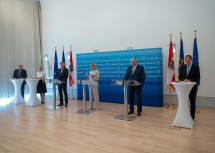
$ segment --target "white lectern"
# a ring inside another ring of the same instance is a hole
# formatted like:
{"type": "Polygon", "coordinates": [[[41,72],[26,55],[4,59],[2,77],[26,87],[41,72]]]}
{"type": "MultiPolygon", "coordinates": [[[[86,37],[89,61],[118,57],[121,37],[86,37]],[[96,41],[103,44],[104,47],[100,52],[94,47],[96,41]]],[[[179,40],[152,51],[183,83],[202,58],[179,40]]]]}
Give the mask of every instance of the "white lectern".
{"type": "Polygon", "coordinates": [[[27,106],[36,106],[41,104],[37,96],[36,89],[37,89],[37,85],[39,81],[39,79],[26,79],[26,81],[29,87],[30,93],[28,101],[26,103],[27,106]]]}
{"type": "Polygon", "coordinates": [[[171,83],[175,88],[178,95],[178,108],[176,116],[171,126],[174,126],[188,128],[192,128],[195,123],[192,119],[189,111],[188,102],[188,96],[192,88],[196,83],[194,82],[171,82],[171,83]]]}
{"type": "Polygon", "coordinates": [[[128,93],[127,89],[128,91],[128,86],[137,86],[141,84],[134,80],[115,80],[111,82],[113,83],[111,84],[116,85],[123,85],[124,87],[124,114],[120,114],[115,117],[115,119],[124,120],[131,121],[135,119],[136,117],[137,116],[128,115],[128,93]]]}
{"type": "Polygon", "coordinates": [[[24,80],[25,79],[10,79],[14,85],[15,88],[15,92],[13,97],[10,103],[15,104],[24,103],[24,100],[22,96],[21,97],[21,93],[20,89],[21,91],[21,86],[24,80]]]}
{"type": "Polygon", "coordinates": [[[53,102],[53,106],[47,107],[45,108],[52,109],[56,110],[60,108],[60,106],[59,108],[56,104],[56,86],[59,84],[63,83],[63,81],[56,79],[46,79],[47,82],[48,80],[48,82],[53,84],[53,97],[54,95],[53,102]]]}
{"type": "Polygon", "coordinates": [[[83,105],[84,109],[78,110],[78,112],[76,113],[88,115],[90,111],[88,110],[87,110],[86,106],[87,108],[86,103],[86,85],[91,85],[96,83],[94,81],[84,80],[77,80],[77,84],[81,84],[83,87],[83,103],[84,107],[83,105]]]}

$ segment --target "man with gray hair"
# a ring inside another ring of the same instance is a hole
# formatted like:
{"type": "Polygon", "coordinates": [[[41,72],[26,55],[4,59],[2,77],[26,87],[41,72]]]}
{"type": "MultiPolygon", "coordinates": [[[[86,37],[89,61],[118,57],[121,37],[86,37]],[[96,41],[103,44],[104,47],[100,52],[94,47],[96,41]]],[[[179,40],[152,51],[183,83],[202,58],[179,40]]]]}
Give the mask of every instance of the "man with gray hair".
{"type": "MultiPolygon", "coordinates": [[[[23,70],[23,66],[24,65],[20,64],[18,65],[19,69],[14,70],[13,77],[15,79],[26,79],[27,77],[27,72],[24,68],[23,70]]],[[[26,81],[24,80],[21,86],[21,94],[23,98],[24,100],[25,98],[24,96],[25,88],[26,81]]]]}
{"type": "Polygon", "coordinates": [[[142,88],[145,81],[145,76],[144,67],[140,65],[137,64],[137,62],[136,58],[133,57],[131,60],[131,66],[128,67],[126,72],[125,79],[126,80],[134,80],[141,84],[137,86],[131,86],[129,87],[130,97],[130,108],[129,106],[130,112],[129,110],[128,114],[133,114],[134,112],[134,95],[136,91],[137,99],[137,108],[138,106],[137,113],[138,111],[137,115],[140,116],[141,116],[142,108],[142,88]]]}

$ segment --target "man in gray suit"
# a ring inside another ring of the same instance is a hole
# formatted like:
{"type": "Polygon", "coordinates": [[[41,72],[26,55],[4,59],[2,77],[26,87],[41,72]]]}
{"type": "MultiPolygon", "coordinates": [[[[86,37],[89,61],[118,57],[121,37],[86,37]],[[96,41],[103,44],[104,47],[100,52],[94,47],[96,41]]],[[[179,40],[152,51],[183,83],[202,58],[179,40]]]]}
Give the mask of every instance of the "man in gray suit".
{"type": "MultiPolygon", "coordinates": [[[[15,79],[21,79],[19,78],[23,79],[26,79],[27,77],[27,73],[25,69],[23,69],[23,66],[24,65],[20,64],[18,65],[19,69],[14,70],[13,77],[15,79]]],[[[24,80],[21,86],[21,94],[24,100],[24,93],[26,81],[24,80]]]]}
{"type": "Polygon", "coordinates": [[[136,91],[137,97],[137,105],[138,109],[137,110],[138,114],[136,115],[141,116],[142,108],[142,88],[145,81],[145,76],[144,67],[140,65],[137,64],[137,62],[136,58],[132,58],[131,61],[131,66],[128,67],[126,72],[125,79],[126,80],[134,80],[141,84],[137,86],[131,86],[129,87],[130,97],[130,112],[129,110],[128,114],[133,114],[134,112],[134,95],[136,91]]]}

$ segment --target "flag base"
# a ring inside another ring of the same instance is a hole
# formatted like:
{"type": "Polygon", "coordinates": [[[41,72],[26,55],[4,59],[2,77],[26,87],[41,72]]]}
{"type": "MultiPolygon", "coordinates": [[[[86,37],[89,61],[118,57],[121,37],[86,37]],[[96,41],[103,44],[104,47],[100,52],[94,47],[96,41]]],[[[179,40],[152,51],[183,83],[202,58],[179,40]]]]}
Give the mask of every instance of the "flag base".
{"type": "Polygon", "coordinates": [[[170,104],[167,106],[166,105],[166,109],[174,110],[175,109],[174,105],[170,104]]]}

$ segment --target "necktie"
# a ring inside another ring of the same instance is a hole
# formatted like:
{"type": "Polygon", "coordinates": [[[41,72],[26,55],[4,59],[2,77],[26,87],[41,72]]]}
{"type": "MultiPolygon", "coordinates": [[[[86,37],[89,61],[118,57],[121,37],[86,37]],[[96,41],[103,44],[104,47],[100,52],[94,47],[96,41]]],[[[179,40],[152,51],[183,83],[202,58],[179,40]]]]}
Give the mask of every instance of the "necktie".
{"type": "Polygon", "coordinates": [[[135,66],[133,66],[132,69],[132,75],[133,75],[135,70],[135,66]]]}
{"type": "Polygon", "coordinates": [[[190,65],[187,65],[187,76],[188,76],[190,69],[190,65]]]}
{"type": "Polygon", "coordinates": [[[21,76],[21,70],[19,70],[18,73],[18,78],[22,77],[21,76]]]}

